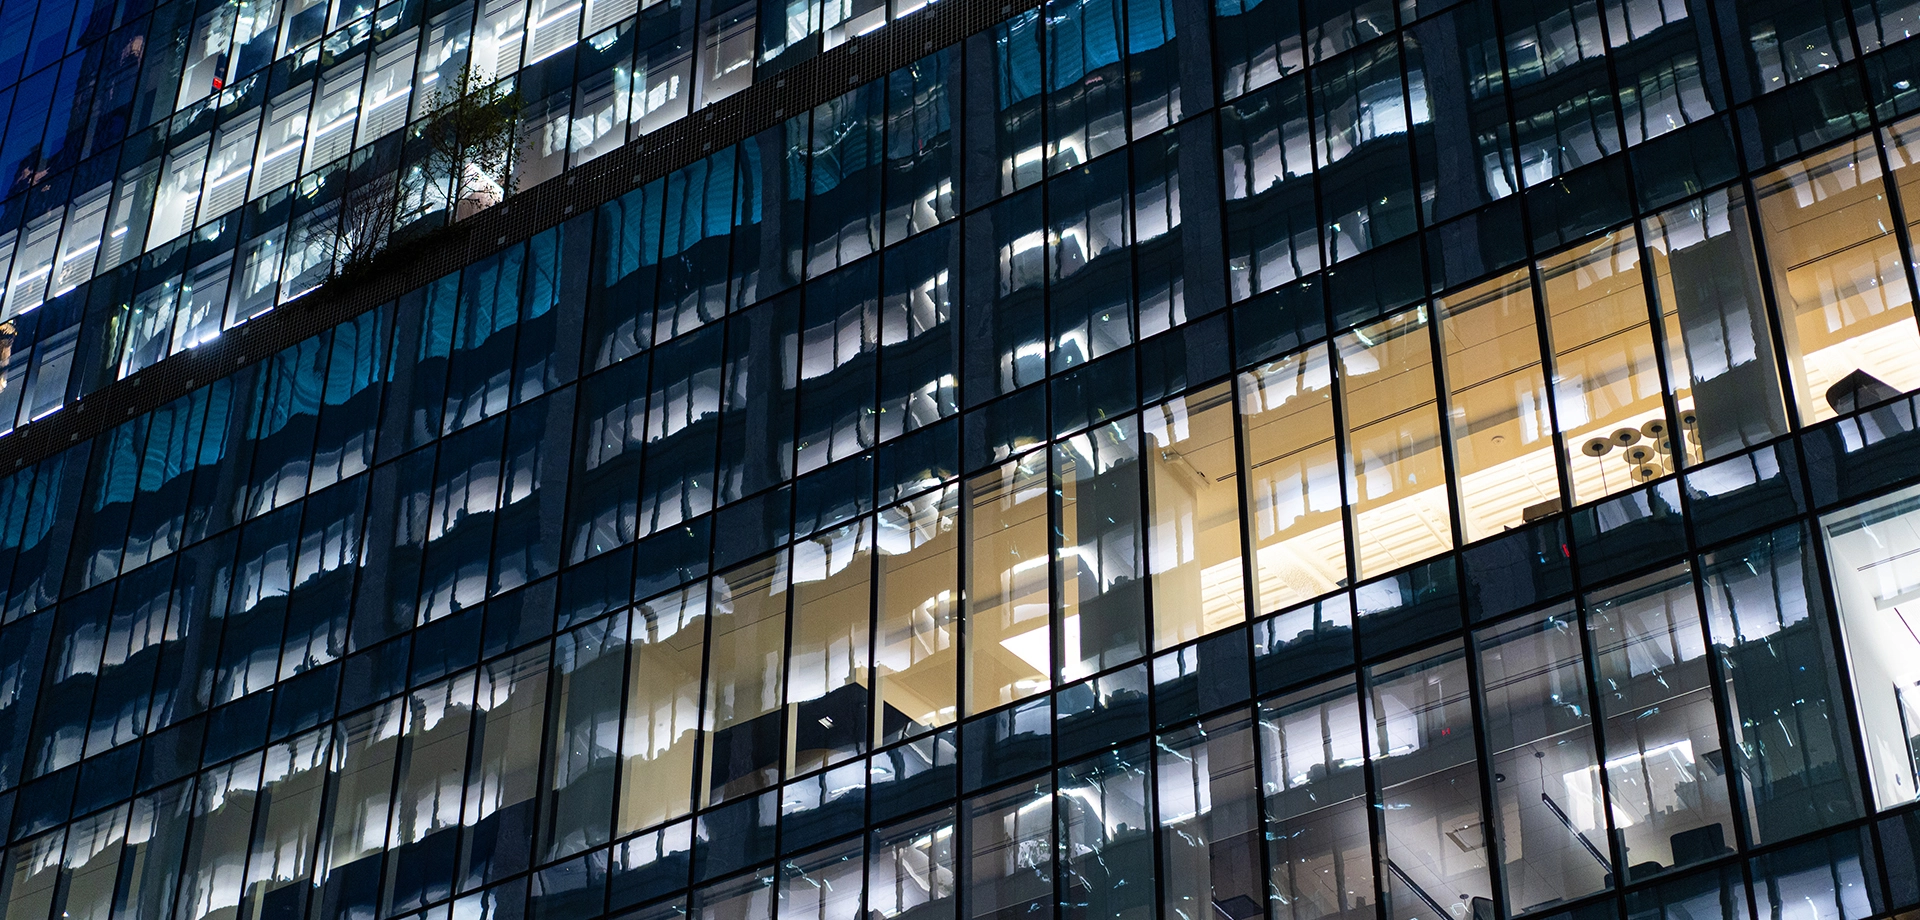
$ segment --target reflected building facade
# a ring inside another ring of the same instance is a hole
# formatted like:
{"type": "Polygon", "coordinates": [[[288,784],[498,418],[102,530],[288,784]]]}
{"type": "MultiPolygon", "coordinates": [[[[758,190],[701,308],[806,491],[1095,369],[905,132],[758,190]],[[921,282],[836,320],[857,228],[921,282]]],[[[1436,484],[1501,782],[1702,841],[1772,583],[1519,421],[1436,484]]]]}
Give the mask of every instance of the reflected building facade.
{"type": "Polygon", "coordinates": [[[97,1],[0,3],[0,267],[0,914],[11,920],[1253,920],[1909,920],[1920,915],[1920,281],[1920,4],[1904,0],[940,0],[97,1]],[[325,228],[342,226],[351,188],[415,188],[430,87],[472,68],[510,82],[523,106],[513,194],[366,273],[342,273],[325,228]]]}

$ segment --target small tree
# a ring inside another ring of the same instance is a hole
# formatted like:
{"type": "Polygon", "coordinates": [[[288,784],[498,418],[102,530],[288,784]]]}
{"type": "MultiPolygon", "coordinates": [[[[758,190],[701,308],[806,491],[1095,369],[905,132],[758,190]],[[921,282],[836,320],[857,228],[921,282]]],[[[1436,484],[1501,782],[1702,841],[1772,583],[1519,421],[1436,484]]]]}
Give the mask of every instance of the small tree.
{"type": "Polygon", "coordinates": [[[336,241],[334,257],[339,270],[344,271],[364,266],[386,245],[400,215],[394,176],[387,174],[378,177],[373,183],[348,190],[341,203],[340,230],[336,241]]]}
{"type": "Polygon", "coordinates": [[[520,102],[517,92],[484,71],[475,70],[470,64],[462,67],[448,82],[430,92],[426,101],[426,115],[413,129],[421,150],[420,168],[425,175],[428,196],[423,205],[442,205],[454,220],[491,205],[513,191],[514,181],[510,169],[512,155],[517,145],[520,102]]]}
{"type": "Polygon", "coordinates": [[[327,264],[327,275],[353,271],[368,264],[389,242],[392,232],[403,216],[393,174],[387,173],[371,182],[349,188],[333,206],[323,208],[296,222],[291,238],[297,249],[305,252],[310,265],[327,264]]]}

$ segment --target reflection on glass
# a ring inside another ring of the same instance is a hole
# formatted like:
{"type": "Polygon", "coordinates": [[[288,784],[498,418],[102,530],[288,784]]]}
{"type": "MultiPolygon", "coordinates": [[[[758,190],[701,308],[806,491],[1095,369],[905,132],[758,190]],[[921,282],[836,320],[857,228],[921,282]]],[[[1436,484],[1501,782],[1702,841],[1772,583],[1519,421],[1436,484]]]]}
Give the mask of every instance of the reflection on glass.
{"type": "Polygon", "coordinates": [[[1420,308],[1346,333],[1336,338],[1348,452],[1346,471],[1348,502],[1353,507],[1352,540],[1359,577],[1365,578],[1442,553],[1453,546],[1444,458],[1440,450],[1440,431],[1426,309],[1420,308]]]}
{"type": "Polygon", "coordinates": [[[922,733],[954,721],[957,710],[957,682],[958,538],[954,532],[958,518],[959,488],[951,485],[879,512],[875,546],[879,557],[878,612],[874,676],[877,693],[876,742],[881,744],[922,733]]]}
{"type": "Polygon", "coordinates": [[[1047,451],[1033,451],[967,481],[964,494],[970,550],[966,556],[966,712],[973,714],[1034,695],[1050,688],[1051,654],[1047,451]]]}
{"type": "Polygon", "coordinates": [[[1241,561],[1239,502],[1234,481],[1237,469],[1233,436],[1234,421],[1230,387],[1224,384],[1147,409],[1142,426],[1149,438],[1148,491],[1151,511],[1148,550],[1155,604],[1155,649],[1167,648],[1240,622],[1245,618],[1241,561]]]}
{"type": "Polygon", "coordinates": [[[1374,875],[1365,790],[1363,731],[1357,690],[1349,680],[1314,687],[1263,704],[1260,715],[1261,757],[1271,871],[1269,892],[1278,920],[1371,920],[1374,916],[1374,875]]]}
{"type": "MultiPolygon", "coordinates": [[[[261,780],[261,791],[240,914],[244,920],[257,920],[278,913],[289,900],[305,897],[315,850],[315,837],[322,811],[322,794],[326,778],[327,756],[331,733],[323,729],[309,732],[266,749],[261,780]]],[[[69,839],[69,855],[74,844],[81,841],[69,839]]],[[[71,910],[62,910],[70,918],[71,910]]]]}
{"type": "MultiPolygon", "coordinates": [[[[1759,856],[1752,861],[1756,887],[1767,894],[1759,899],[1764,920],[1788,920],[1793,917],[1809,916],[1823,920],[1863,920],[1885,910],[1878,885],[1871,880],[1876,871],[1873,847],[1864,827],[1839,832],[1759,856]]],[[[1903,883],[1912,877],[1904,865],[1888,866],[1903,883]]]]}
{"type": "Polygon", "coordinates": [[[1920,688],[1920,609],[1913,603],[1920,598],[1920,489],[1911,488],[1830,514],[1822,522],[1829,553],[1832,586],[1841,614],[1840,619],[1876,804],[1882,810],[1915,800],[1920,777],[1920,688]]]}
{"type": "Polygon", "coordinates": [[[625,720],[621,745],[622,755],[618,831],[622,836],[690,812],[694,775],[695,742],[698,730],[701,669],[706,647],[706,590],[703,582],[638,605],[631,618],[625,720]]]}
{"type": "Polygon", "coordinates": [[[1560,493],[1534,307],[1528,274],[1520,269],[1437,302],[1449,407],[1449,441],[1453,457],[1457,501],[1464,539],[1472,542],[1557,511],[1560,493]]]}
{"type": "Polygon", "coordinates": [[[1838,666],[1831,656],[1832,641],[1827,632],[1828,617],[1804,533],[1797,524],[1706,555],[1702,569],[1707,620],[1728,704],[1735,772],[1753,842],[1766,843],[1810,832],[1860,815],[1862,808],[1850,721],[1839,705],[1838,666]]]}
{"type": "Polygon", "coordinates": [[[1491,756],[1495,826],[1504,868],[1505,895],[1510,912],[1518,913],[1604,889],[1613,873],[1612,857],[1607,850],[1607,813],[1601,783],[1578,623],[1568,610],[1482,632],[1476,637],[1484,719],[1491,756]]]}
{"type": "Polygon", "coordinates": [[[1701,620],[1690,574],[1682,567],[1587,596],[1587,623],[1599,688],[1598,710],[1605,723],[1607,786],[1626,881],[1634,882],[1671,867],[1687,865],[1729,852],[1734,840],[1726,768],[1701,620]]]}
{"type": "Polygon", "coordinates": [[[869,919],[950,920],[955,916],[955,829],[953,809],[949,808],[930,815],[875,830],[870,839],[866,895],[869,919]]]}
{"type": "Polygon", "coordinates": [[[1661,325],[1679,426],[1677,434],[1684,456],[1698,460],[1714,459],[1786,433],[1786,420],[1745,198],[1738,190],[1727,190],[1677,205],[1644,221],[1643,232],[1660,307],[1661,325]]]}
{"type": "Polygon", "coordinates": [[[713,620],[709,639],[707,693],[703,725],[708,734],[708,768],[703,775],[703,802],[710,806],[763,789],[777,781],[780,768],[779,746],[782,728],[778,714],[782,700],[788,573],[787,556],[782,551],[712,579],[713,620]]]}
{"type": "Polygon", "coordinates": [[[700,920],[773,920],[775,903],[777,898],[772,867],[764,867],[760,870],[697,889],[692,894],[688,916],[700,920]]]}
{"type": "Polygon", "coordinates": [[[1060,624],[1055,641],[1062,680],[1075,680],[1140,657],[1145,652],[1145,598],[1139,452],[1142,446],[1137,419],[1127,417],[1056,442],[1053,447],[1053,479],[1057,537],[1055,589],[1060,611],[1060,624]]]}
{"type": "Polygon", "coordinates": [[[1154,913],[1154,871],[1148,797],[1148,747],[1143,741],[1061,769],[1056,797],[1059,825],[1062,884],[1062,916],[1068,920],[1150,920],[1154,913]]]}
{"type": "Polygon", "coordinates": [[[855,839],[832,847],[787,860],[779,868],[778,912],[781,920],[864,920],[860,908],[864,876],[864,854],[861,840],[855,839]]]}
{"type": "Polygon", "coordinates": [[[1160,736],[1156,743],[1156,799],[1162,848],[1163,901],[1167,917],[1185,920],[1208,920],[1218,917],[1240,920],[1261,916],[1261,879],[1260,828],[1252,721],[1238,712],[1160,736]]]}
{"type": "MultiPolygon", "coordinates": [[[[46,917],[52,907],[61,875],[58,869],[68,831],[63,828],[16,845],[8,850],[6,864],[0,867],[0,880],[7,888],[5,900],[0,902],[8,916],[46,917]]],[[[184,903],[181,908],[183,915],[196,916],[185,912],[190,908],[184,903]]]]}
{"type": "Polygon", "coordinates": [[[1475,737],[1464,652],[1457,643],[1415,656],[1369,668],[1368,712],[1382,837],[1379,841],[1387,915],[1412,920],[1489,920],[1495,916],[1475,747],[1475,737]]]}
{"type": "MultiPolygon", "coordinates": [[[[61,912],[63,920],[109,920],[114,907],[116,882],[128,830],[129,805],[124,805],[75,822],[68,832],[66,851],[60,863],[60,875],[65,877],[66,890],[61,912]]],[[[304,845],[297,850],[295,864],[283,866],[282,871],[295,874],[276,880],[275,891],[309,880],[312,855],[310,827],[304,845]]],[[[324,770],[313,769],[315,787],[324,780],[324,770]]],[[[309,889],[302,885],[295,888],[299,897],[304,897],[309,889]]],[[[326,733],[316,733],[324,743],[326,733]]],[[[317,801],[310,808],[317,813],[317,801]]],[[[252,916],[258,918],[257,908],[252,916]]]]}
{"type": "Polygon", "coordinates": [[[1063,174],[1048,184],[1047,264],[1051,321],[1049,356],[1053,372],[1108,354],[1132,342],[1132,254],[1130,249],[1127,157],[1117,156],[1063,174]]]}
{"type": "Polygon", "coordinates": [[[790,771],[797,773],[842,762],[863,752],[871,735],[868,725],[868,695],[872,549],[872,520],[868,518],[818,535],[793,547],[794,607],[788,663],[787,765],[790,771]]]}
{"type": "Polygon", "coordinates": [[[1050,783],[1043,779],[1037,783],[1021,785],[971,799],[964,804],[961,826],[965,834],[966,917],[970,920],[1045,915],[1054,899],[1052,869],[1054,848],[1052,794],[1050,783]]]}
{"type": "Polygon", "coordinates": [[[557,859],[603,844],[609,839],[607,804],[612,800],[618,745],[620,690],[624,679],[626,614],[620,613],[560,635],[554,640],[552,702],[550,710],[546,795],[541,808],[543,859],[557,859]]]}
{"type": "Polygon", "coordinates": [[[1758,207],[1798,405],[1803,422],[1819,421],[1920,387],[1920,328],[1916,328],[1905,264],[1896,240],[1874,139],[1870,136],[1757,178],[1758,207]]]}
{"type": "MultiPolygon", "coordinates": [[[[380,852],[384,847],[395,766],[404,721],[405,699],[399,698],[342,720],[334,729],[327,796],[331,812],[315,871],[317,902],[323,913],[358,909],[377,911],[371,884],[377,876],[380,852]]],[[[512,791],[531,801],[537,779],[537,753],[512,791]]],[[[200,794],[203,803],[211,793],[217,801],[224,797],[212,776],[202,776],[200,794]]],[[[540,726],[536,720],[519,739],[523,744],[539,748],[540,726]]],[[[530,821],[516,829],[524,837],[534,831],[530,821]]],[[[492,765],[483,761],[474,773],[483,777],[492,765]]],[[[201,840],[201,815],[196,814],[195,837],[201,840]]],[[[232,768],[222,770],[218,782],[229,780],[232,768]]],[[[479,777],[469,777],[470,792],[479,777]]],[[[477,803],[470,801],[467,807],[471,813],[477,803]]],[[[237,836],[245,837],[244,823],[237,836]]],[[[234,835],[230,827],[221,833],[234,835]]]]}
{"type": "Polygon", "coordinates": [[[1244,474],[1253,553],[1257,612],[1268,613],[1315,597],[1348,584],[1338,448],[1335,439],[1330,358],[1326,346],[1322,345],[1263,365],[1239,376],[1240,410],[1246,469],[1244,474]]]}
{"type": "Polygon", "coordinates": [[[1749,891],[1740,869],[1735,865],[1678,878],[1628,893],[1626,899],[1628,920],[1750,920],[1749,891]]]}
{"type": "Polygon", "coordinates": [[[1553,356],[1553,392],[1558,425],[1563,437],[1574,504],[1590,502],[1675,470],[1679,462],[1673,451],[1694,448],[1696,444],[1672,436],[1662,397],[1662,384],[1634,231],[1626,229],[1540,261],[1539,268],[1547,310],[1548,333],[1553,356]]]}
{"type": "MultiPolygon", "coordinates": [[[[526,847],[509,846],[509,841],[526,839],[533,833],[533,810],[538,778],[539,752],[548,678],[547,649],[539,647],[481,666],[476,696],[474,766],[468,773],[462,820],[467,830],[462,842],[460,890],[467,890],[526,868],[526,847]]],[[[336,752],[342,740],[336,738],[336,752]]]]}
{"type": "Polygon", "coordinates": [[[467,766],[472,704],[477,681],[471,671],[412,693],[408,705],[387,871],[388,911],[397,912],[442,900],[452,894],[451,875],[460,824],[462,781],[467,766]]]}

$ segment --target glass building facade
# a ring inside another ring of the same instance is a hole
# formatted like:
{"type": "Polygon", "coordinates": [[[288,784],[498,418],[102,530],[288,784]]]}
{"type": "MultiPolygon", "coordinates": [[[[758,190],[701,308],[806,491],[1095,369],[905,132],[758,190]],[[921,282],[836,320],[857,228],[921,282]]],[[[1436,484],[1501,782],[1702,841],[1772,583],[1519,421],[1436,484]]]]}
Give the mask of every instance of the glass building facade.
{"type": "Polygon", "coordinates": [[[0,914],[9,920],[1253,920],[1870,920],[1920,917],[1920,88],[1920,2],[1877,0],[1058,0],[990,5],[987,27],[928,41],[919,26],[982,2],[726,1],[57,2],[0,3],[1,222],[8,269],[0,354],[0,914]],[[490,227],[485,255],[389,299],[305,244],[353,186],[410,180],[423,87],[477,61],[525,101],[517,200],[568,202],[564,221],[490,227]],[[676,130],[684,140],[613,197],[565,199],[574,166],[676,130]],[[194,381],[171,371],[257,331],[317,326],[298,296],[350,313],[194,381]],[[724,136],[699,114],[757,92],[759,121],[724,136]],[[162,393],[150,410],[111,403],[140,384],[162,393]],[[892,62],[845,81],[854,58],[892,62]]]}

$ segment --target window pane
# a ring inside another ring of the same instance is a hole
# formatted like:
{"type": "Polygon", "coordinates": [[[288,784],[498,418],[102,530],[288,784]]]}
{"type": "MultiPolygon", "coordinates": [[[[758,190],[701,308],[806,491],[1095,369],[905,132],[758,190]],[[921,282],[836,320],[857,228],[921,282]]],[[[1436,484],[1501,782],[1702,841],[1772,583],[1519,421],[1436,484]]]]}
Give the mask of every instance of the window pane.
{"type": "Polygon", "coordinates": [[[1163,600],[1155,606],[1154,648],[1168,648],[1245,620],[1235,446],[1233,439],[1234,420],[1230,385],[1224,384],[1147,409],[1141,423],[1149,439],[1148,486],[1151,512],[1148,551],[1154,596],[1163,600]]]}
{"type": "Polygon", "coordinates": [[[538,780],[539,751],[546,697],[548,649],[540,646],[481,667],[477,692],[473,767],[469,770],[462,822],[468,829],[463,845],[460,890],[469,890],[527,868],[527,847],[513,842],[530,840],[534,830],[533,812],[538,780]]]}
{"type": "MultiPolygon", "coordinates": [[[[1315,207],[1313,141],[1307,110],[1306,79],[1294,79],[1221,108],[1221,150],[1227,225],[1228,265],[1232,296],[1238,300],[1317,270],[1322,266],[1320,231],[1315,207]]],[[[1278,5],[1264,2],[1262,8],[1278,5]]]]}
{"type": "Polygon", "coordinates": [[[1063,680],[1074,680],[1140,657],[1145,652],[1143,560],[1139,451],[1141,444],[1137,420],[1129,417],[1056,442],[1053,448],[1053,480],[1060,545],[1057,554],[1057,592],[1062,622],[1055,641],[1064,649],[1058,662],[1063,680]]]}
{"type": "Polygon", "coordinates": [[[966,801],[962,826],[967,854],[966,903],[968,920],[1025,916],[1045,916],[1053,900],[1053,816],[1051,783],[1043,780],[966,801]]]}
{"type": "MultiPolygon", "coordinates": [[[[405,714],[405,700],[397,699],[343,720],[336,726],[331,757],[330,820],[315,878],[320,917],[334,917],[376,913],[381,852],[384,848],[395,767],[405,714]]],[[[523,739],[537,747],[538,732],[531,732],[523,739]]],[[[522,833],[531,833],[530,823],[517,829],[522,833]]],[[[203,777],[202,799],[208,793],[203,777]]]]}
{"type": "Polygon", "coordinates": [[[1335,438],[1330,358],[1327,346],[1321,345],[1295,355],[1264,364],[1240,376],[1240,412],[1246,464],[1245,477],[1255,572],[1257,613],[1269,613],[1326,593],[1348,583],[1338,447],[1335,438]]]}
{"type": "Polygon", "coordinates": [[[812,181],[807,194],[808,231],[805,256],[808,276],[816,276],[861,258],[879,248],[882,213],[879,164],[885,147],[881,135],[885,117],[885,86],[877,80],[815,108],[813,113],[811,153],[812,181]]]}
{"type": "Polygon", "coordinates": [[[772,867],[764,867],[758,871],[696,890],[691,899],[692,904],[687,916],[701,920],[772,920],[777,894],[774,884],[772,867]]]}
{"type": "MultiPolygon", "coordinates": [[[[14,846],[9,850],[0,877],[6,891],[6,898],[0,902],[9,917],[47,920],[61,879],[61,855],[67,833],[62,829],[14,846]]],[[[182,916],[191,920],[205,915],[206,909],[194,896],[198,889],[188,889],[182,891],[182,916]]],[[[196,882],[190,874],[185,883],[190,886],[196,882]]],[[[232,866],[229,870],[237,874],[239,866],[232,866]]]]}
{"type": "Polygon", "coordinates": [[[1605,726],[1608,789],[1627,881],[1637,881],[1671,867],[1682,866],[1729,852],[1735,840],[1718,716],[1693,580],[1685,569],[1675,569],[1587,596],[1589,641],[1602,694],[1597,705],[1605,726]]]}
{"type": "Polygon", "coordinates": [[[967,558],[967,712],[978,713],[1033,695],[1051,686],[1050,584],[1047,516],[1048,504],[1047,451],[1034,451],[968,481],[964,492],[970,548],[967,558]]]}
{"type": "Polygon", "coordinates": [[[1547,309],[1548,332],[1553,353],[1553,391],[1558,423],[1569,457],[1569,474],[1575,505],[1595,500],[1675,469],[1674,449],[1697,451],[1697,442],[1671,437],[1663,404],[1659,367],[1634,231],[1628,228],[1585,246],[1541,260],[1539,267],[1547,309]],[[1647,438],[1623,449],[1610,437],[1629,428],[1647,438]]]}
{"type": "Polygon", "coordinates": [[[713,619],[708,659],[707,698],[704,726],[708,733],[708,769],[703,776],[703,803],[710,805],[732,800],[774,784],[780,773],[781,703],[786,626],[788,574],[787,554],[784,550],[712,579],[713,619]]]}
{"type": "Polygon", "coordinates": [[[626,615],[617,614],[556,637],[553,650],[554,698],[550,711],[547,794],[543,809],[544,859],[558,859],[607,842],[618,740],[620,688],[624,675],[624,650],[621,640],[626,631],[626,615]]]}
{"type": "Polygon", "coordinates": [[[1810,915],[1821,920],[1862,920],[1883,910],[1872,846],[1864,828],[1840,832],[1755,858],[1753,867],[1758,883],[1767,894],[1760,900],[1763,920],[1785,920],[1792,915],[1810,915]]]}
{"type": "Polygon", "coordinates": [[[1259,0],[1227,0],[1216,3],[1214,33],[1217,77],[1222,99],[1229,99],[1299,70],[1304,63],[1303,33],[1298,10],[1295,4],[1264,3],[1259,0]]]}
{"type": "MultiPolygon", "coordinates": [[[[317,832],[322,812],[321,798],[327,776],[330,732],[322,728],[269,747],[265,753],[258,809],[240,916],[252,920],[278,915],[301,902],[309,892],[317,832]]],[[[70,840],[68,854],[73,857],[75,840],[70,840]]]]}
{"type": "Polygon", "coordinates": [[[1353,553],[1361,579],[1444,552],[1453,546],[1444,460],[1439,448],[1440,431],[1427,318],[1424,309],[1411,311],[1337,337],[1347,448],[1347,491],[1353,511],[1353,553]]]}
{"type": "Polygon", "coordinates": [[[388,860],[388,911],[399,912],[442,900],[452,895],[452,876],[460,824],[462,783],[465,774],[476,680],[473,671],[414,692],[410,697],[400,760],[400,773],[388,860]]]}
{"type": "Polygon", "coordinates": [[[797,774],[844,761],[865,751],[872,732],[869,726],[869,690],[873,520],[866,518],[795,544],[793,565],[794,607],[788,663],[788,709],[792,735],[787,741],[789,770],[797,774]]]}
{"type": "Polygon", "coordinates": [[[1132,342],[1130,298],[1133,292],[1127,157],[1117,156],[1061,174],[1048,185],[1047,267],[1051,321],[1049,353],[1053,373],[1113,352],[1132,342]]]}
{"type": "MultiPolygon", "coordinates": [[[[875,445],[876,355],[880,338],[878,260],[869,260],[808,285],[804,321],[800,332],[798,469],[804,473],[861,453],[875,445]]],[[[739,401],[751,404],[766,401],[767,394],[748,390],[739,401]]],[[[746,380],[745,384],[771,389],[771,373],[760,381],[746,380]]],[[[774,436],[766,439],[775,443],[782,439],[774,436]]],[[[790,424],[790,420],[775,415],[778,420],[790,424]]],[[[764,346],[763,353],[775,350],[764,346]]]]}
{"type": "Polygon", "coordinates": [[[1157,805],[1162,855],[1163,902],[1168,916],[1194,920],[1219,916],[1241,920],[1261,915],[1261,844],[1252,719],[1233,713],[1190,728],[1162,735],[1157,741],[1157,805]]]}
{"type": "Polygon", "coordinates": [[[1365,792],[1363,733],[1357,689],[1349,681],[1315,687],[1263,704],[1260,715],[1261,757],[1271,869],[1269,889],[1286,895],[1275,899],[1278,920],[1321,920],[1373,914],[1374,871],[1365,792]]]}
{"type": "Polygon", "coordinates": [[[1736,768],[1754,842],[1765,843],[1805,833],[1860,815],[1858,768],[1853,759],[1850,721],[1839,707],[1838,671],[1826,625],[1828,617],[1802,531],[1794,525],[1708,555],[1703,564],[1708,622],[1731,715],[1736,768]]]}
{"type": "Polygon", "coordinates": [[[1654,277],[1681,435],[1687,455],[1710,460],[1787,432],[1772,341],[1765,314],[1745,198],[1737,190],[1712,194],[1674,207],[1647,220],[1643,230],[1654,277]]]}
{"type": "Polygon", "coordinates": [[[1045,24],[1048,107],[1047,163],[1049,174],[1067,170],[1124,144],[1127,138],[1122,46],[1125,29],[1118,0],[1067,0],[1049,4],[1045,24]]]}
{"type": "Polygon", "coordinates": [[[1386,876],[1383,886],[1388,915],[1409,920],[1449,920],[1446,906],[1459,901],[1474,919],[1493,916],[1492,889],[1487,873],[1488,857],[1466,665],[1462,650],[1456,645],[1431,652],[1423,659],[1391,662],[1369,669],[1369,716],[1382,838],[1379,842],[1386,876]]]}
{"type": "Polygon", "coordinates": [[[885,214],[887,242],[894,242],[955,217],[954,178],[958,170],[955,124],[959,117],[959,94],[949,91],[950,72],[957,69],[958,55],[952,51],[931,54],[912,65],[894,71],[888,79],[885,214]]]}
{"type": "MultiPolygon", "coordinates": [[[[1414,84],[1410,95],[1402,75],[1398,41],[1381,41],[1316,69],[1314,74],[1316,138],[1322,197],[1322,238],[1326,241],[1328,262],[1338,262],[1402,238],[1416,231],[1420,196],[1413,182],[1411,132],[1431,120],[1424,84],[1414,84]]],[[[1356,24],[1340,21],[1326,37],[1343,36],[1337,47],[1329,47],[1321,40],[1309,39],[1329,53],[1347,48],[1357,37],[1351,25],[1392,27],[1385,0],[1367,0],[1384,19],[1370,22],[1365,10],[1347,3],[1329,4],[1356,18],[1356,24]]]]}
{"type": "Polygon", "coordinates": [[[855,839],[827,849],[785,861],[779,869],[779,920],[865,920],[861,911],[864,859],[863,840],[855,839]]]}
{"type": "Polygon", "coordinates": [[[886,920],[905,916],[915,920],[948,920],[955,916],[955,896],[954,815],[951,807],[916,820],[878,829],[871,835],[866,896],[868,912],[886,920]]]}
{"type": "Polygon", "coordinates": [[[1915,768],[1920,749],[1920,645],[1914,617],[1903,609],[1920,586],[1920,505],[1920,491],[1906,490],[1837,512],[1822,520],[1829,553],[1832,587],[1837,600],[1877,808],[1888,808],[1915,800],[1920,771],[1915,768]]]}
{"type": "Polygon", "coordinates": [[[696,585],[655,599],[636,608],[631,623],[628,690],[622,746],[623,760],[618,833],[623,835],[686,814],[690,810],[702,664],[706,646],[706,586],[696,585]]]}
{"type": "Polygon", "coordinates": [[[1463,537],[1471,542],[1535,520],[1557,508],[1560,494],[1532,292],[1526,271],[1516,271],[1437,302],[1448,391],[1450,439],[1463,537]]]}
{"type": "Polygon", "coordinates": [[[1750,920],[1752,913],[1748,899],[1749,893],[1740,869],[1735,865],[1715,870],[1708,870],[1629,893],[1627,897],[1627,913],[1629,920],[1750,920]]]}
{"type": "Polygon", "coordinates": [[[957,710],[957,651],[955,643],[958,584],[958,486],[949,486],[880,512],[876,536],[880,578],[875,673],[880,705],[875,730],[880,744],[912,736],[954,721],[957,710]]]}
{"type": "Polygon", "coordinates": [[[189,792],[193,784],[190,780],[134,801],[128,823],[126,852],[118,870],[121,877],[117,915],[125,920],[165,920],[169,915],[175,891],[175,883],[182,856],[192,802],[189,792]]]}
{"type": "Polygon", "coordinates": [[[1089,759],[1059,771],[1058,806],[1062,881],[1062,916],[1068,920],[1150,920],[1154,912],[1154,872],[1148,798],[1148,747],[1142,742],[1089,759]]]}
{"type": "Polygon", "coordinates": [[[1491,757],[1495,817],[1508,907],[1515,914],[1607,888],[1613,867],[1608,848],[1608,825],[1590,711],[1578,620],[1567,610],[1480,633],[1477,637],[1483,715],[1491,757]]]}
{"type": "Polygon", "coordinates": [[[1916,326],[1904,263],[1896,240],[1873,138],[1867,138],[1797,163],[1758,179],[1759,209],[1799,409],[1804,422],[1819,421],[1920,387],[1920,330],[1916,326]]]}

